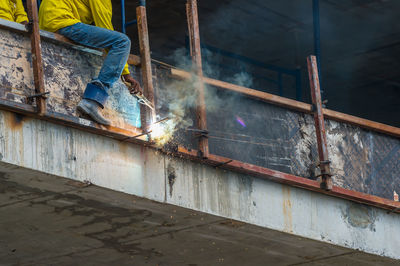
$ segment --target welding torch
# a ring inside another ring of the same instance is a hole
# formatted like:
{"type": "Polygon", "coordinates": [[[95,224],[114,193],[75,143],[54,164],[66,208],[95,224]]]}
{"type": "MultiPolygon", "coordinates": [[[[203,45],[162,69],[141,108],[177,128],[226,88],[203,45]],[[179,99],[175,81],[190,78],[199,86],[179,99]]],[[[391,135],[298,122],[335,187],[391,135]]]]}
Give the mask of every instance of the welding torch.
{"type": "MultiPolygon", "coordinates": [[[[155,110],[154,106],[144,95],[141,91],[137,91],[130,94],[136,97],[140,105],[141,104],[142,104],[148,107],[154,111],[155,110]]],[[[124,77],[121,77],[122,81],[129,89],[132,85],[124,79],[124,77]]]]}

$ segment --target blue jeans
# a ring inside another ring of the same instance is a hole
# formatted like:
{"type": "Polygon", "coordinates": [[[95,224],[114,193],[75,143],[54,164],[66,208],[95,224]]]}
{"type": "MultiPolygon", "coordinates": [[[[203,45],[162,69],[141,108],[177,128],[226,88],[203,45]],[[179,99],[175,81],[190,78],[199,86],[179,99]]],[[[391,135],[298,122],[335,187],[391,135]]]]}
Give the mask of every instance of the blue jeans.
{"type": "Polygon", "coordinates": [[[85,91],[83,98],[93,100],[100,104],[103,108],[108,96],[108,90],[120,77],[124,67],[128,59],[130,51],[131,43],[130,39],[124,34],[114,31],[82,23],[77,23],[75,24],[58,30],[58,32],[68,38],[79,44],[94,48],[101,48],[108,49],[108,53],[98,76],[98,77],[93,80],[93,83],[89,83],[85,91]]]}

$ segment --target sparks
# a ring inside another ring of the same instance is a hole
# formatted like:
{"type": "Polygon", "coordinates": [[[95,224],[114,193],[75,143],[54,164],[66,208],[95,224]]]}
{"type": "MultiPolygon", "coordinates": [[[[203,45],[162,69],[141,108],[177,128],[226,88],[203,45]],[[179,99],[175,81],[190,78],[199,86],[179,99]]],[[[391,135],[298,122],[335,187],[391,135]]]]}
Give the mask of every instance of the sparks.
{"type": "Polygon", "coordinates": [[[151,134],[152,139],[161,139],[165,133],[165,128],[163,124],[162,123],[158,123],[150,126],[151,134]]]}
{"type": "Polygon", "coordinates": [[[176,125],[175,126],[175,122],[171,119],[169,118],[165,118],[161,120],[152,124],[149,128],[149,133],[151,138],[155,143],[158,146],[162,146],[164,145],[172,139],[174,130],[176,125]]]}

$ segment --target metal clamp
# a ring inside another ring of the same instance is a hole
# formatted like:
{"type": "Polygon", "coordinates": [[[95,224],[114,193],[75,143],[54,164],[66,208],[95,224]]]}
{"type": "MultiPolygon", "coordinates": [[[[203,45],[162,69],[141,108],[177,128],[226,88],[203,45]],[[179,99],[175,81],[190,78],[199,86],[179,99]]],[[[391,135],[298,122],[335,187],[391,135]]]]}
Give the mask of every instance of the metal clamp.
{"type": "Polygon", "coordinates": [[[323,174],[318,174],[320,175],[315,176],[316,178],[326,176],[332,177],[333,175],[329,173],[321,173],[323,174]]]}
{"type": "Polygon", "coordinates": [[[47,91],[47,92],[40,93],[28,96],[27,95],[27,99],[31,99],[39,97],[46,98],[48,97],[45,95],[49,95],[51,93],[47,91]]]}
{"type": "Polygon", "coordinates": [[[327,165],[331,163],[331,161],[330,160],[326,160],[324,161],[320,161],[318,165],[319,166],[323,165],[327,165]]]}

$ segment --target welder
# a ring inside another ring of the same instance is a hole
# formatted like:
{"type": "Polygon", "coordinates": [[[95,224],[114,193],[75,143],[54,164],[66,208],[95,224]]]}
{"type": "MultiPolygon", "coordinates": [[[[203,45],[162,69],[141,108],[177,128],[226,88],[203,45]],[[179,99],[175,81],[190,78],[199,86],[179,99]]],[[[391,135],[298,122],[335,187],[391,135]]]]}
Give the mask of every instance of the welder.
{"type": "Polygon", "coordinates": [[[29,21],[23,5],[21,0],[0,0],[0,18],[3,19],[23,24],[27,24],[28,22],[29,21]]]}
{"type": "Polygon", "coordinates": [[[122,76],[123,80],[131,84],[130,91],[132,93],[141,91],[140,84],[131,76],[128,68],[127,61],[130,51],[131,41],[125,34],[114,31],[112,23],[112,5],[111,0],[42,0],[39,12],[39,23],[41,29],[52,32],[56,32],[72,40],[77,43],[94,48],[104,48],[108,52],[100,71],[99,75],[88,84],[84,92],[83,97],[77,107],[77,111],[89,116],[99,124],[108,125],[112,124],[100,113],[103,108],[109,95],[108,92],[114,83],[122,76]]]}

